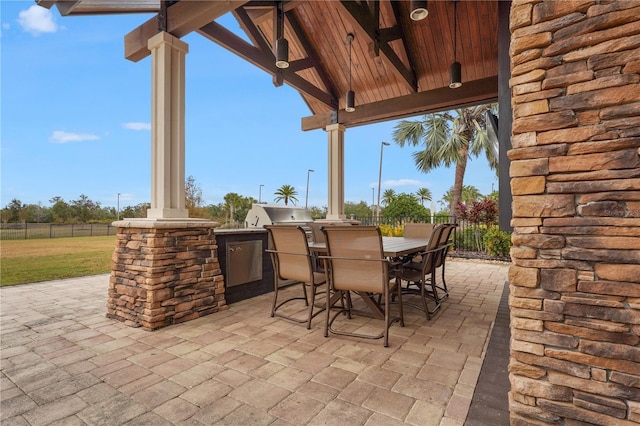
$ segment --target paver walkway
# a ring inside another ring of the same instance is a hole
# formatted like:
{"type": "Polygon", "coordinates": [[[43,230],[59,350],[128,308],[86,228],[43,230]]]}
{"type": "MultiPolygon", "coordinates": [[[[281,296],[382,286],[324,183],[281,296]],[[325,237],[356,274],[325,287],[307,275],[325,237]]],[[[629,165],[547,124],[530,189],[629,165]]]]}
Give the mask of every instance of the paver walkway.
{"type": "MultiPolygon", "coordinates": [[[[105,317],[108,276],[104,275],[0,288],[0,398],[0,422],[4,425],[214,425],[396,425],[463,425],[470,406],[507,275],[508,265],[450,260],[446,265],[450,295],[437,315],[428,322],[421,311],[406,309],[404,329],[394,324],[390,333],[390,348],[384,348],[380,340],[370,341],[340,336],[323,337],[322,317],[316,317],[311,329],[269,316],[271,294],[232,304],[230,310],[152,332],[131,328],[105,317]]],[[[379,326],[372,320],[354,319],[348,326],[368,328],[379,326]]]]}

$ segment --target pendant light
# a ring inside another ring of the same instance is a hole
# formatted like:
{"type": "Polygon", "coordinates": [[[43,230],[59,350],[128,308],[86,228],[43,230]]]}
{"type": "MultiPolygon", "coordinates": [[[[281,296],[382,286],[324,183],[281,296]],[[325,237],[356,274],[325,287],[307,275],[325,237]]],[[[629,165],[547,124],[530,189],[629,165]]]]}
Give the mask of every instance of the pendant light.
{"type": "Polygon", "coordinates": [[[288,42],[284,35],[284,13],[283,2],[279,2],[277,6],[276,38],[275,47],[275,55],[276,59],[275,66],[281,69],[285,69],[289,67],[288,53],[288,42]]]}
{"type": "Polygon", "coordinates": [[[425,0],[410,0],[410,18],[415,21],[423,20],[428,16],[427,1],[425,0]]]}
{"type": "Polygon", "coordinates": [[[355,94],[352,88],[352,43],[355,36],[351,33],[347,34],[347,39],[349,50],[349,90],[346,95],[346,101],[345,112],[351,112],[355,111],[355,94]]]}
{"type": "Polygon", "coordinates": [[[456,60],[457,52],[457,0],[453,0],[454,6],[454,42],[453,46],[454,54],[454,62],[450,66],[450,82],[449,87],[453,89],[458,88],[462,86],[461,71],[461,64],[456,60]]]}

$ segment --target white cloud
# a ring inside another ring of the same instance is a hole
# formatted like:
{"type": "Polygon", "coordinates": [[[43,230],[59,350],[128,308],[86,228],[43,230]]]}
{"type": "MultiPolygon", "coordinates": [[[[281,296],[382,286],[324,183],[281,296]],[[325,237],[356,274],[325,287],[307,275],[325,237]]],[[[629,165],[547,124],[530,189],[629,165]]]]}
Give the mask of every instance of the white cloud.
{"type": "Polygon", "coordinates": [[[151,130],[151,125],[150,123],[138,122],[130,122],[128,123],[123,123],[123,128],[131,130],[137,130],[135,131],[146,130],[151,130]]]}
{"type": "Polygon", "coordinates": [[[80,142],[101,139],[97,136],[92,134],[87,134],[71,133],[57,130],[53,132],[52,136],[48,140],[53,143],[58,143],[62,144],[72,142],[80,142]]]}
{"type": "Polygon", "coordinates": [[[396,180],[386,180],[382,183],[382,187],[388,187],[409,186],[425,186],[425,183],[418,180],[412,179],[400,179],[396,180]]]}
{"type": "Polygon", "coordinates": [[[5,30],[9,30],[11,28],[10,24],[5,22],[5,23],[2,24],[2,28],[5,30]]]}
{"type": "Polygon", "coordinates": [[[20,25],[25,31],[37,36],[41,33],[54,33],[59,29],[58,25],[54,21],[52,12],[45,8],[35,5],[33,5],[26,10],[19,11],[18,21],[20,25]]]}

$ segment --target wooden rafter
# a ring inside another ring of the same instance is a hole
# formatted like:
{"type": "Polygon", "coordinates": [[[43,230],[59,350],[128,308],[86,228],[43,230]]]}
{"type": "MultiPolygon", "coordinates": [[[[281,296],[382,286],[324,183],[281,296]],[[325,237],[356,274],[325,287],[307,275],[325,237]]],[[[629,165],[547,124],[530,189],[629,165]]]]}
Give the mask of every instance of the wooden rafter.
{"type": "MultiPolygon", "coordinates": [[[[361,105],[353,112],[347,113],[340,109],[338,115],[338,122],[347,127],[351,127],[383,121],[392,118],[397,118],[448,110],[453,108],[457,108],[494,102],[498,100],[498,81],[496,76],[465,83],[460,89],[453,90],[447,87],[403,96],[387,100],[361,105]],[[464,99],[464,103],[460,103],[460,99],[464,99]]],[[[321,129],[332,123],[334,119],[332,112],[302,118],[302,131],[321,129]]]]}
{"type": "Polygon", "coordinates": [[[293,33],[302,47],[308,58],[292,62],[289,69],[294,72],[303,69],[301,66],[303,65],[307,68],[313,67],[317,73],[324,86],[327,91],[337,98],[337,90],[332,83],[325,69],[321,64],[318,54],[311,44],[297,19],[294,14],[288,15],[288,21],[293,33]],[[306,65],[310,63],[310,67],[306,65]],[[299,61],[301,65],[298,64],[299,61]]]}
{"type": "Polygon", "coordinates": [[[359,4],[356,2],[348,0],[341,0],[340,3],[347,13],[346,15],[352,19],[355,24],[361,27],[368,36],[373,44],[375,49],[377,45],[384,56],[392,66],[392,68],[408,85],[416,93],[418,89],[416,74],[412,68],[408,68],[401,60],[387,41],[383,41],[379,36],[380,32],[379,27],[376,23],[379,17],[374,16],[367,4],[359,4]]]}
{"type": "Polygon", "coordinates": [[[289,69],[282,70],[276,67],[272,52],[268,54],[261,49],[251,45],[221,25],[216,22],[211,22],[197,30],[198,33],[248,61],[271,75],[275,75],[280,72],[282,73],[285,81],[295,89],[308,95],[323,103],[333,109],[338,108],[338,101],[332,94],[322,90],[306,80],[302,78],[289,69]]]}
{"type": "MultiPolygon", "coordinates": [[[[181,1],[169,7],[167,15],[167,32],[177,37],[182,37],[219,17],[228,12],[244,5],[248,0],[227,0],[225,1],[181,1]]],[[[153,17],[126,35],[125,36],[125,58],[136,62],[148,56],[150,52],[147,47],[147,43],[149,39],[158,33],[157,17],[153,17]]]]}

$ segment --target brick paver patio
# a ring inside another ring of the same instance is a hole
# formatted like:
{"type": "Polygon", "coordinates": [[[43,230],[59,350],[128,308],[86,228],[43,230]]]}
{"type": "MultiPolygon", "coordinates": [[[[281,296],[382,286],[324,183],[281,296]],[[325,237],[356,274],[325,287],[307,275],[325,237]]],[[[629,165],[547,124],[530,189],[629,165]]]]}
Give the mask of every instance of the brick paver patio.
{"type": "MultiPolygon", "coordinates": [[[[405,308],[405,327],[391,326],[389,348],[383,348],[381,340],[365,340],[332,335],[328,338],[323,337],[323,315],[315,318],[311,331],[300,325],[269,316],[271,293],[230,305],[230,310],[152,332],[131,328],[105,317],[108,275],[96,276],[1,288],[0,421],[3,425],[214,425],[422,425],[463,425],[467,417],[507,275],[508,265],[450,260],[447,264],[447,280],[451,294],[435,317],[428,322],[421,311],[405,308]]],[[[370,331],[380,324],[357,317],[344,325],[370,331]]]]}

